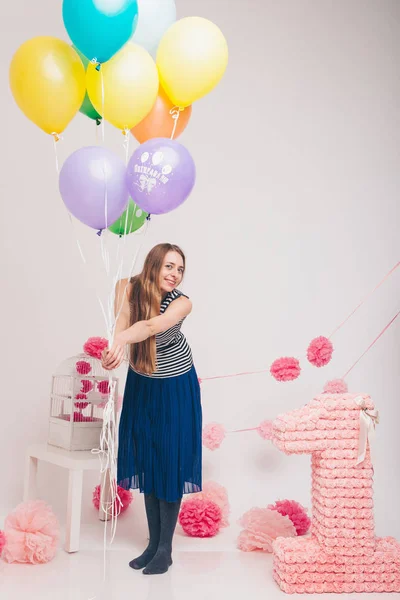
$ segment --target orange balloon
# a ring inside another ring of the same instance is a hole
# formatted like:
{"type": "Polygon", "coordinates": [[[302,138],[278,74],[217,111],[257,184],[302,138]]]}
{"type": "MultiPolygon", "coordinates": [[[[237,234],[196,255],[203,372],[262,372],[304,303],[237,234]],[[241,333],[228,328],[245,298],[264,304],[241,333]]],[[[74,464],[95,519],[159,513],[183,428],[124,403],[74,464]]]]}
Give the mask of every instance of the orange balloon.
{"type": "MultiPolygon", "coordinates": [[[[150,139],[161,137],[170,138],[173,132],[175,121],[171,111],[175,108],[177,112],[179,110],[167,96],[163,89],[160,87],[156,101],[150,113],[137,125],[130,130],[132,134],[141,144],[150,139]]],[[[173,138],[176,139],[185,129],[190,119],[193,107],[189,106],[183,110],[179,112],[179,116],[173,138]]]]}

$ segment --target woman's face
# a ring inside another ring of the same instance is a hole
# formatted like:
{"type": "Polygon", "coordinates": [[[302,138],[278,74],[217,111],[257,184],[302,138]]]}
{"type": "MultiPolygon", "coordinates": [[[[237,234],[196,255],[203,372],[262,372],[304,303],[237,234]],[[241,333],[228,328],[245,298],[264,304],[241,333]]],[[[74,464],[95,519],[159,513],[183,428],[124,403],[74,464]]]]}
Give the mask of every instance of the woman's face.
{"type": "Polygon", "coordinates": [[[183,278],[184,270],[184,265],[182,257],[176,251],[169,251],[165,256],[160,273],[160,288],[162,292],[167,293],[179,286],[183,278]]]}

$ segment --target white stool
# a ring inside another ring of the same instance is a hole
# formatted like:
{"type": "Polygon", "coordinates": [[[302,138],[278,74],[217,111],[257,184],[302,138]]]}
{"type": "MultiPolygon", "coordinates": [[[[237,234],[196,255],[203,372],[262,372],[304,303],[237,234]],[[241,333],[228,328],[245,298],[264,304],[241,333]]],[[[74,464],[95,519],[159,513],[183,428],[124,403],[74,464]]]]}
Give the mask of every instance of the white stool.
{"type": "MultiPolygon", "coordinates": [[[[99,457],[87,451],[80,451],[72,452],[45,444],[37,444],[28,447],[26,454],[26,468],[24,486],[24,502],[37,499],[36,485],[38,462],[40,460],[68,469],[69,474],[67,508],[65,550],[70,553],[79,551],[83,475],[83,471],[100,471],[100,464],[99,457]]],[[[109,492],[109,479],[107,472],[102,475],[101,489],[103,500],[109,492]]],[[[107,517],[102,508],[102,502],[100,502],[99,517],[103,522],[107,517]]]]}

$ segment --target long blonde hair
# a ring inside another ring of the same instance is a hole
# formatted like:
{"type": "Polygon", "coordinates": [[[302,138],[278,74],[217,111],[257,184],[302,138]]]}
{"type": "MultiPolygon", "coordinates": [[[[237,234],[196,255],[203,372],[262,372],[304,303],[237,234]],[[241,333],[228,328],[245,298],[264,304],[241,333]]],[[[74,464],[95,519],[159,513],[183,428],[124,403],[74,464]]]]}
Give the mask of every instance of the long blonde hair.
{"type": "MultiPolygon", "coordinates": [[[[131,279],[132,289],[129,300],[130,306],[130,325],[143,320],[147,320],[160,314],[160,308],[162,299],[162,295],[160,285],[160,274],[166,254],[171,251],[178,253],[182,258],[185,269],[186,258],[183,252],[178,246],[166,243],[162,243],[155,246],[147,255],[142,272],[131,279]]],[[[156,359],[156,341],[154,336],[142,342],[131,345],[130,354],[130,363],[136,371],[146,374],[151,374],[156,371],[157,366],[156,359]]]]}

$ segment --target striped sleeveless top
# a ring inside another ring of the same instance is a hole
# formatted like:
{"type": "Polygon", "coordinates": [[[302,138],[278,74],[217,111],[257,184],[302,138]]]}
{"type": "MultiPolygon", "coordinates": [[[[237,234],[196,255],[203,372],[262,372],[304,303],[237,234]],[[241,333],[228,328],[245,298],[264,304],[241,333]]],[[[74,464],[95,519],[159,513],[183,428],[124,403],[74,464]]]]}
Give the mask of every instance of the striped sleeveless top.
{"type": "MultiPolygon", "coordinates": [[[[153,378],[164,378],[173,377],[189,372],[193,365],[193,361],[191,349],[184,335],[181,331],[181,327],[185,318],[167,330],[156,335],[156,352],[157,370],[151,374],[147,374],[139,373],[140,375],[153,378]]],[[[179,290],[175,289],[168,293],[162,302],[160,308],[160,314],[164,313],[172,302],[181,296],[188,297],[179,290]]]]}

